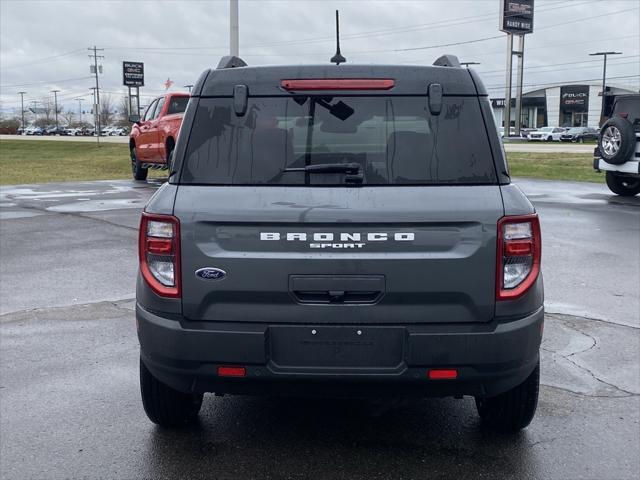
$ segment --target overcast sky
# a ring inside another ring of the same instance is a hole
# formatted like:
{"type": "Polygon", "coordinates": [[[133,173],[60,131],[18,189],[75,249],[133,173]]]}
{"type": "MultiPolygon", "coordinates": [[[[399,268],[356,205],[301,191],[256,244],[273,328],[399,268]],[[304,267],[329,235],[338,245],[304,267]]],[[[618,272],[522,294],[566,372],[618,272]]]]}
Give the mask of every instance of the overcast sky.
{"type": "MultiPolygon", "coordinates": [[[[101,90],[112,95],[115,104],[126,89],[122,85],[122,60],[145,62],[146,86],[142,89],[143,103],[164,91],[164,82],[169,78],[175,83],[171,90],[183,90],[182,86],[194,82],[204,69],[216,65],[220,57],[229,51],[229,2],[208,0],[172,2],[135,0],[119,1],[58,1],[0,0],[0,107],[6,112],[19,111],[19,91],[26,91],[25,101],[40,100],[54,89],[61,90],[59,97],[67,108],[78,108],[74,97],[83,96],[90,103],[89,46],[102,48],[104,73],[100,77],[101,90]]],[[[340,9],[342,53],[350,63],[391,63],[430,64],[442,53],[453,53],[463,61],[481,62],[476,67],[493,97],[503,97],[506,38],[498,29],[499,0],[340,0],[290,0],[286,1],[240,0],[240,54],[249,64],[326,63],[335,51],[334,28],[334,9],[340,9]]],[[[607,74],[612,83],[640,88],[640,0],[536,0],[534,33],[526,37],[524,89],[548,83],[594,80],[602,76],[602,58],[588,56],[592,51],[619,50],[624,54],[610,59],[607,74]]]]}

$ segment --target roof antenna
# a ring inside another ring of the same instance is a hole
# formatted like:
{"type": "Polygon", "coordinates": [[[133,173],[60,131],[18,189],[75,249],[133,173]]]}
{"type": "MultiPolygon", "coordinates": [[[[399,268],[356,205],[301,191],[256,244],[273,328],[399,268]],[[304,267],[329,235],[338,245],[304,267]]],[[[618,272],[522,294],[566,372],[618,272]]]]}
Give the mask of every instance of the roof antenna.
{"type": "Polygon", "coordinates": [[[341,55],[340,49],[339,26],[339,12],[340,11],[336,10],[336,37],[337,47],[336,54],[329,61],[338,65],[346,62],[346,58],[341,55]]]}

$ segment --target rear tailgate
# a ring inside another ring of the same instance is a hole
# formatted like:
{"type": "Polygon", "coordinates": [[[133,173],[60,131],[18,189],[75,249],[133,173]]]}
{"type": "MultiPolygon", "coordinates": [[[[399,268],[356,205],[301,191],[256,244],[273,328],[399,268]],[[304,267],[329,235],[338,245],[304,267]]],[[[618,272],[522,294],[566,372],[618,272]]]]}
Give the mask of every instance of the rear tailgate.
{"type": "Polygon", "coordinates": [[[176,198],[174,214],[181,222],[183,313],[188,320],[212,321],[335,324],[354,323],[381,324],[487,322],[493,318],[495,302],[496,224],[504,212],[499,186],[371,187],[261,187],[180,185],[176,198]],[[223,279],[202,279],[195,272],[206,267],[221,269],[227,274],[223,279]]]}

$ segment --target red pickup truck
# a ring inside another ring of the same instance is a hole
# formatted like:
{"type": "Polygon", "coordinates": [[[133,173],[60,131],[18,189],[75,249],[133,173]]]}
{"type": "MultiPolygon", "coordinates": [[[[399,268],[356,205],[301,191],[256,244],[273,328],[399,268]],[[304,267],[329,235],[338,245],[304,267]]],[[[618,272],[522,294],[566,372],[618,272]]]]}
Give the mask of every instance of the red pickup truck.
{"type": "Polygon", "coordinates": [[[167,169],[169,158],[175,144],[190,95],[186,93],[168,93],[153,100],[146,110],[143,116],[136,121],[132,127],[129,141],[133,178],[137,180],[146,180],[149,168],[156,169],[167,169]]]}

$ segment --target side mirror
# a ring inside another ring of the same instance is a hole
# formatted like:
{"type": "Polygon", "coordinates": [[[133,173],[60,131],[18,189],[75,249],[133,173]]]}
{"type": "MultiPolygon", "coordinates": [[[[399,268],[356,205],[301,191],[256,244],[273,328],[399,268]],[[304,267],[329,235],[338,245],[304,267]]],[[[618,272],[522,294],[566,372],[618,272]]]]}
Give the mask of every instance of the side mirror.
{"type": "Polygon", "coordinates": [[[129,122],[138,124],[140,121],[140,115],[129,115],[129,122]]]}
{"type": "Polygon", "coordinates": [[[441,113],[443,101],[442,85],[435,83],[429,85],[428,90],[428,100],[430,113],[433,115],[438,115],[441,113]]]}

